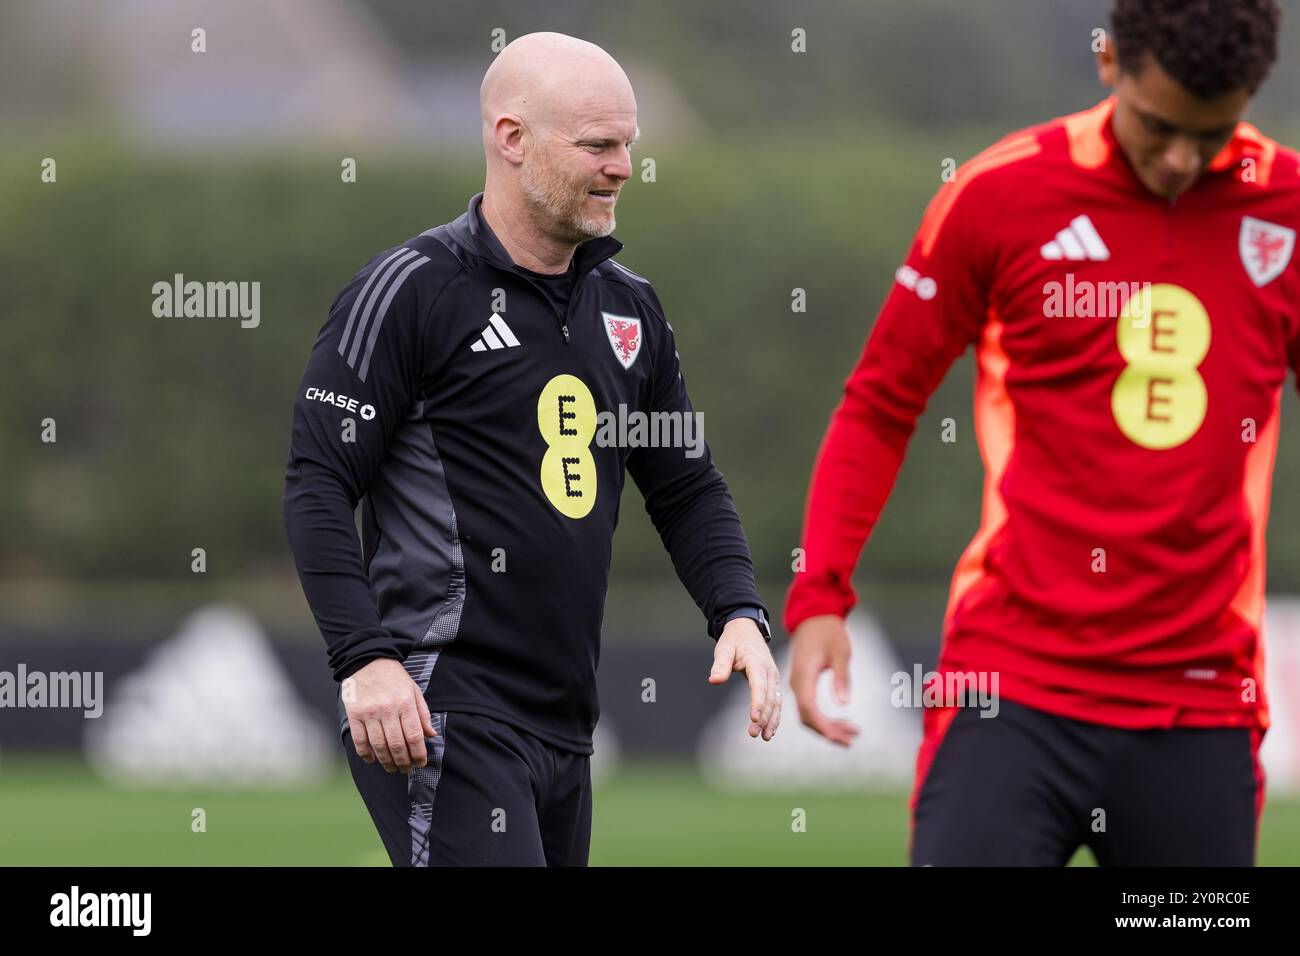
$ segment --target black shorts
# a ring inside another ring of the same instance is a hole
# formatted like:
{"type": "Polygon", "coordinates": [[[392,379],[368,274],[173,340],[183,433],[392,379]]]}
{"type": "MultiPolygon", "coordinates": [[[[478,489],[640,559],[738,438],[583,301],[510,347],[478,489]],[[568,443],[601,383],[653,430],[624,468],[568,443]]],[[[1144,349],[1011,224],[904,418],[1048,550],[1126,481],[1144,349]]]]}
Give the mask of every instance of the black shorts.
{"type": "Polygon", "coordinates": [[[429,762],[408,774],[387,772],[379,762],[367,764],[356,753],[349,730],[342,736],[351,774],[394,866],[586,866],[588,858],[592,807],[589,756],[558,749],[519,729],[480,714],[435,712],[430,715],[438,737],[425,739],[429,762]]]}
{"type": "Polygon", "coordinates": [[[1060,717],[1003,700],[996,717],[981,717],[978,708],[928,712],[914,795],[910,856],[912,865],[1065,865],[1080,846],[1088,846],[1102,866],[1254,866],[1264,781],[1257,757],[1261,732],[1247,728],[1127,730],[1060,717]]]}

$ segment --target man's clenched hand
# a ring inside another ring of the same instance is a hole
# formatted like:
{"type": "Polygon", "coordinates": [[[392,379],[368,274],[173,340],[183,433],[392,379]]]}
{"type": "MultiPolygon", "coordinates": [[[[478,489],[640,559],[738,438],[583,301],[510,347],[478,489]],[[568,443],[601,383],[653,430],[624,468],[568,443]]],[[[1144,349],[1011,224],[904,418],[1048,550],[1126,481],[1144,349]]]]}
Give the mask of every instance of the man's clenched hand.
{"type": "Polygon", "coordinates": [[[424,696],[401,663],[393,659],[381,658],[370,662],[343,681],[343,700],[355,749],[359,757],[369,764],[378,760],[387,771],[408,773],[427,764],[426,738],[437,737],[424,696]]]}

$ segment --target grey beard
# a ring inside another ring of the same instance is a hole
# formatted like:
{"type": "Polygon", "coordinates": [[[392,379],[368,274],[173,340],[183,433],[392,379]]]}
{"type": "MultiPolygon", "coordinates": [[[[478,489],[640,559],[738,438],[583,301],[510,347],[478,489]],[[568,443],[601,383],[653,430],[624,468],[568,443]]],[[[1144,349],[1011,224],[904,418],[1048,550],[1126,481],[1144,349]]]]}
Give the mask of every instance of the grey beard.
{"type": "Polygon", "coordinates": [[[531,165],[526,163],[521,173],[520,185],[525,198],[544,215],[546,224],[566,241],[579,242],[594,238],[606,236],[613,232],[615,225],[613,216],[607,220],[584,216],[573,209],[572,194],[569,190],[568,184],[558,178],[545,173],[539,176],[533,173],[531,165]]]}

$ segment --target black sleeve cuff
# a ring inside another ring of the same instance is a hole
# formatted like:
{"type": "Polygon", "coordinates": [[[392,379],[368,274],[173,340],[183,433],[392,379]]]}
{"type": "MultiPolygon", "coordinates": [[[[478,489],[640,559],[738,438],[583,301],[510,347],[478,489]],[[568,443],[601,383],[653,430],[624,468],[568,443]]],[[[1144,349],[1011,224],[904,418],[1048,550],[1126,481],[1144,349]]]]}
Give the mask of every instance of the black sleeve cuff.
{"type": "Polygon", "coordinates": [[[403,661],[406,655],[406,647],[385,628],[370,628],[350,635],[335,646],[330,648],[329,663],[336,681],[340,683],[359,669],[375,659],[386,658],[403,661]]]}

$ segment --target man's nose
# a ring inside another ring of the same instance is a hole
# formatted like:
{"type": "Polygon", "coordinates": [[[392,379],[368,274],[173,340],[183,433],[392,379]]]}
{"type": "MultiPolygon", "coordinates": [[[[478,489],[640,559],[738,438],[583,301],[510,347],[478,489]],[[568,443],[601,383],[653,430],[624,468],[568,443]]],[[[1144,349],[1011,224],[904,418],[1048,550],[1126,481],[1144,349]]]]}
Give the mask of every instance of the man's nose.
{"type": "Polygon", "coordinates": [[[631,178],[632,172],[632,165],[630,151],[626,146],[619,146],[613,159],[604,167],[603,172],[611,178],[625,181],[631,178]]]}
{"type": "Polygon", "coordinates": [[[1197,146],[1191,139],[1184,137],[1176,137],[1165,151],[1163,159],[1170,171],[1178,175],[1187,176],[1196,174],[1199,170],[1202,160],[1197,146]]]}

